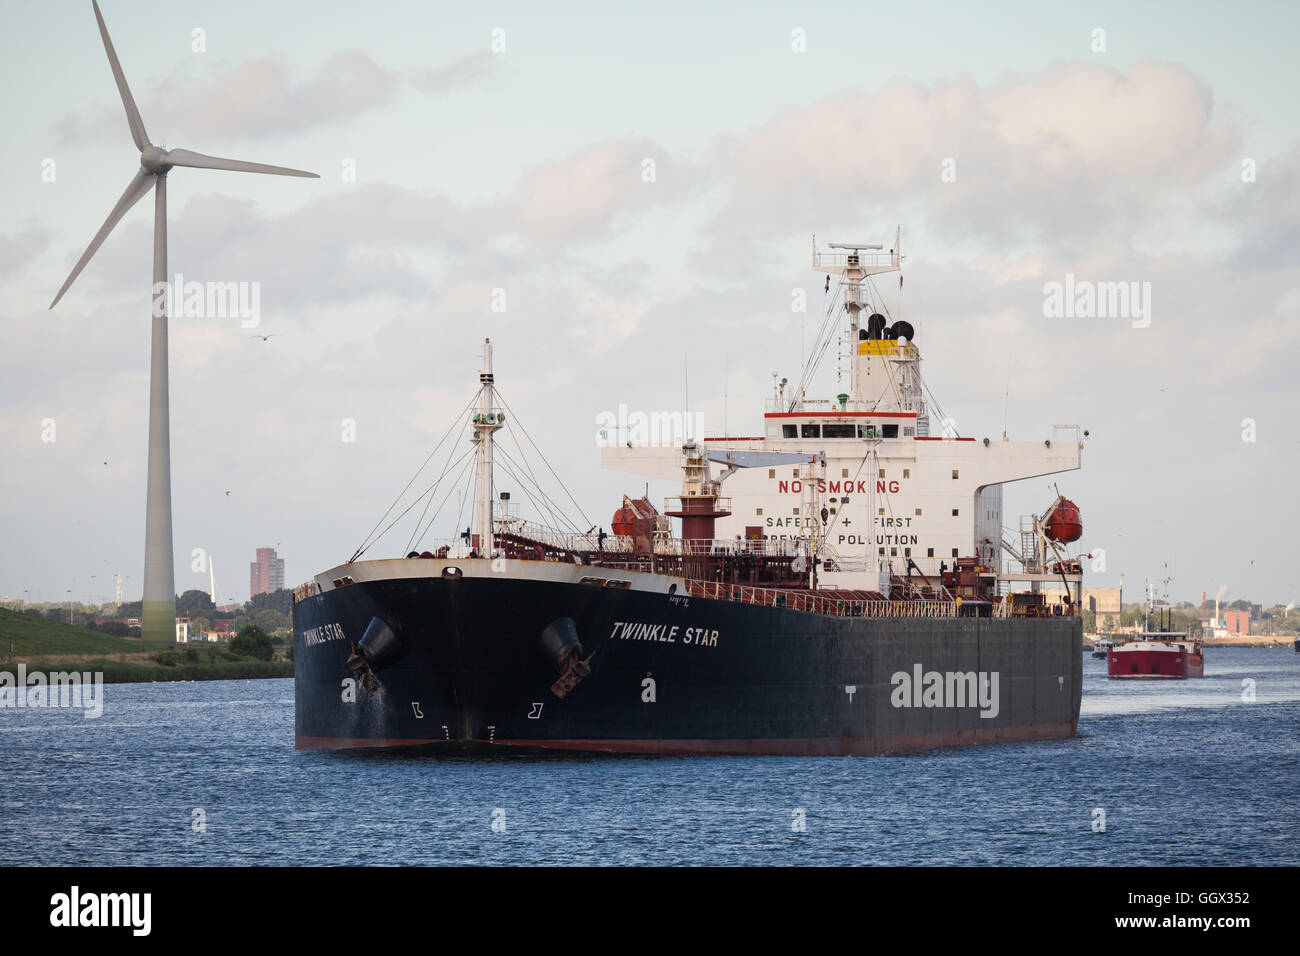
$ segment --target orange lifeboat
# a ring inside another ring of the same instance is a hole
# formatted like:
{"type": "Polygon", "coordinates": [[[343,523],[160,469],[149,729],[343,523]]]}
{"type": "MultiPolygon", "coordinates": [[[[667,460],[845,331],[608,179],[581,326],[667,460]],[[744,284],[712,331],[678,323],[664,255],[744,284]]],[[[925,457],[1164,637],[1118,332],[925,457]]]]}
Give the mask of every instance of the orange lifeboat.
{"type": "Polygon", "coordinates": [[[632,536],[634,532],[634,522],[637,514],[629,507],[622,507],[615,512],[610,525],[615,536],[632,536]]]}
{"type": "Polygon", "coordinates": [[[1047,522],[1044,531],[1048,538],[1059,543],[1071,543],[1076,541],[1082,536],[1082,526],[1080,512],[1076,504],[1064,497],[1047,522]]]}

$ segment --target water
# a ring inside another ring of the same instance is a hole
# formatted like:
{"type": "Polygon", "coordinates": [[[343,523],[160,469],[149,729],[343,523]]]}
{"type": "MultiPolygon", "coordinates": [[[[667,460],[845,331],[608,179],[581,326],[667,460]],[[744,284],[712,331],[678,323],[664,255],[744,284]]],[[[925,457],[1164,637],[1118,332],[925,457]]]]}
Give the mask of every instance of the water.
{"type": "Polygon", "coordinates": [[[293,682],[282,680],[107,685],[104,716],[91,721],[70,710],[0,710],[0,864],[606,864],[1300,864],[1300,655],[1287,650],[1210,648],[1206,679],[1164,683],[1107,681],[1103,662],[1087,658],[1080,736],[1073,740],[954,749],[880,758],[708,758],[577,756],[475,760],[292,751],[293,682]],[[1096,809],[1105,812],[1105,832],[1093,832],[1096,809]]]}

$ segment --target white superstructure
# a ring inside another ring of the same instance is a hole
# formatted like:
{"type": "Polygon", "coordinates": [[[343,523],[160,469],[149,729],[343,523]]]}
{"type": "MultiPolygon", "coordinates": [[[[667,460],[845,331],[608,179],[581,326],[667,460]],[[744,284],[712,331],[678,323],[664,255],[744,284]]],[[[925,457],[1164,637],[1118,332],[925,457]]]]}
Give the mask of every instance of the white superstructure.
{"type": "MultiPolygon", "coordinates": [[[[849,390],[829,400],[806,399],[807,369],[800,387],[788,391],[784,382],[774,386],[761,435],[705,438],[703,444],[716,464],[728,452],[803,454],[808,462],[727,469],[722,491],[730,500],[729,514],[715,522],[718,542],[805,539],[827,563],[819,579],[826,586],[875,589],[882,574],[908,574],[908,558],[923,575],[936,577],[958,558],[975,558],[983,575],[999,572],[1004,524],[1002,486],[1008,482],[1079,469],[1082,444],[1077,426],[1057,426],[1039,441],[982,440],[950,434],[932,435],[920,368],[921,354],[909,323],[890,320],[868,277],[901,269],[898,242],[886,252],[879,246],[832,244],[833,252],[813,251],[813,269],[826,276],[839,275],[844,292],[838,315],[847,326],[849,390]]],[[[644,476],[681,481],[683,461],[680,447],[639,447],[613,441],[602,452],[603,467],[644,476]]],[[[1036,575],[1015,575],[1015,580],[1043,582],[1053,578],[1040,570],[1036,575]]]]}

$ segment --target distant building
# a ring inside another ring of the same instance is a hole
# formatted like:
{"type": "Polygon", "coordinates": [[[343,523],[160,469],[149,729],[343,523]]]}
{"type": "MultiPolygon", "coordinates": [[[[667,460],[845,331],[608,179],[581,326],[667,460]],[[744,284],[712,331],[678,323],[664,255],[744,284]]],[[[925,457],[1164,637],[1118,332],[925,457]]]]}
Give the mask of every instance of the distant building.
{"type": "Polygon", "coordinates": [[[187,617],[176,617],[176,643],[189,643],[190,639],[190,619],[187,617]]]}
{"type": "Polygon", "coordinates": [[[1228,634],[1245,636],[1251,634],[1251,619],[1249,611],[1238,611],[1230,610],[1224,612],[1224,623],[1228,634]]]}
{"type": "Polygon", "coordinates": [[[1114,589],[1085,589],[1082,596],[1083,608],[1095,614],[1097,632],[1102,633],[1114,632],[1119,628],[1122,608],[1120,588],[1114,589]]]}
{"type": "Polygon", "coordinates": [[[256,595],[278,590],[284,587],[284,560],[278,557],[274,548],[257,548],[256,553],[256,560],[250,564],[250,599],[256,595]]]}

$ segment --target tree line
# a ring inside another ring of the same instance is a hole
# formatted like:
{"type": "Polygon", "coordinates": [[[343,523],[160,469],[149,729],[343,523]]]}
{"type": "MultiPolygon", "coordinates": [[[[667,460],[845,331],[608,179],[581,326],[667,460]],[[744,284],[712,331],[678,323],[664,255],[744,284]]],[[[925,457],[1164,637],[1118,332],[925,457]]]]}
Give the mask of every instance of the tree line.
{"type": "MultiPolygon", "coordinates": [[[[176,597],[176,615],[190,618],[191,635],[213,631],[217,620],[232,620],[232,632],[238,633],[253,626],[261,633],[272,637],[287,636],[291,623],[292,593],[290,589],[282,588],[274,591],[256,595],[235,610],[219,612],[207,591],[191,588],[176,597]]],[[[128,626],[127,621],[142,617],[142,600],[98,607],[79,604],[48,605],[26,608],[25,613],[55,621],[88,628],[112,636],[139,636],[139,628],[128,626]]]]}

